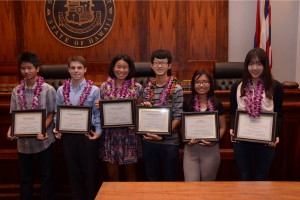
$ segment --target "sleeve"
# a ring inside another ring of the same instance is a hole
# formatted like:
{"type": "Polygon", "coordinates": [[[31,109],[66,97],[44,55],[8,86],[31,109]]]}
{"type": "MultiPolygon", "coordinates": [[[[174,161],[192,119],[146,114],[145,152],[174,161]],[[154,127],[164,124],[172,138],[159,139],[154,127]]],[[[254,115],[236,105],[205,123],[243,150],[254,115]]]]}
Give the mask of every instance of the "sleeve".
{"type": "Polygon", "coordinates": [[[273,98],[274,108],[274,112],[277,112],[276,127],[276,136],[279,137],[279,133],[281,129],[281,125],[283,113],[282,109],[283,101],[283,94],[284,94],[282,85],[277,81],[275,81],[274,86],[274,93],[273,98]]]}
{"type": "Polygon", "coordinates": [[[64,104],[63,100],[62,89],[63,86],[60,86],[62,87],[59,87],[56,93],[56,104],[54,110],[55,111],[54,120],[53,119],[54,123],[56,123],[57,111],[57,107],[58,105],[62,105],[64,104]]]}
{"type": "Polygon", "coordinates": [[[47,92],[46,97],[46,101],[47,113],[51,112],[55,112],[56,106],[56,93],[55,89],[51,86],[49,86],[47,92]]]}
{"type": "Polygon", "coordinates": [[[106,83],[104,82],[105,83],[101,83],[103,84],[99,87],[100,97],[101,98],[98,98],[103,100],[105,95],[106,87],[106,83]]]}
{"type": "Polygon", "coordinates": [[[172,108],[172,114],[173,120],[181,120],[181,115],[183,111],[183,91],[180,85],[177,84],[174,93],[172,108]]]}
{"type": "Polygon", "coordinates": [[[93,95],[92,113],[92,124],[95,128],[95,132],[98,133],[102,133],[102,131],[100,121],[100,111],[96,106],[94,102],[100,98],[100,92],[98,88],[94,90],[93,95]]]}
{"type": "Polygon", "coordinates": [[[142,93],[142,102],[144,102],[148,101],[146,98],[148,90],[149,89],[145,88],[144,89],[142,93]]]}
{"type": "Polygon", "coordinates": [[[236,97],[237,93],[238,84],[239,86],[240,82],[240,80],[239,82],[236,82],[232,85],[230,93],[230,129],[234,129],[235,118],[237,107],[237,99],[236,101],[237,95],[236,97]]]}
{"type": "Polygon", "coordinates": [[[12,92],[10,106],[10,112],[11,114],[13,110],[17,110],[17,93],[16,92],[17,88],[14,88],[14,90],[12,92]]]}
{"type": "Polygon", "coordinates": [[[142,94],[143,96],[143,90],[144,90],[141,84],[137,83],[136,82],[136,86],[137,98],[139,98],[142,94]]]}

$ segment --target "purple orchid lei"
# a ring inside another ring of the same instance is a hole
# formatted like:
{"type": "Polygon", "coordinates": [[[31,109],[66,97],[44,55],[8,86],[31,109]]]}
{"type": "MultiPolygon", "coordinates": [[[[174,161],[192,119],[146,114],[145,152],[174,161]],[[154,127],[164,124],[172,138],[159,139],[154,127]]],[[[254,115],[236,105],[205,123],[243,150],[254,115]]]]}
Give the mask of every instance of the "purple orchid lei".
{"type": "MultiPolygon", "coordinates": [[[[87,85],[84,89],[80,97],[79,96],[79,101],[77,105],[82,106],[87,99],[88,95],[89,95],[93,85],[93,82],[90,80],[86,80],[87,85]]],[[[64,84],[63,87],[63,93],[64,103],[67,105],[73,105],[70,102],[70,79],[67,79],[64,84]]]]}
{"type": "Polygon", "coordinates": [[[104,99],[110,100],[117,99],[136,98],[137,98],[137,93],[135,87],[136,89],[137,83],[133,80],[135,79],[126,80],[123,82],[121,90],[117,91],[116,88],[116,83],[115,78],[108,77],[106,83],[106,90],[105,92],[104,99]]]}
{"type": "MultiPolygon", "coordinates": [[[[197,95],[199,94],[195,95],[193,100],[194,104],[193,108],[194,112],[201,112],[201,106],[199,100],[199,96],[197,95]]],[[[214,109],[215,109],[211,99],[207,99],[206,104],[208,111],[214,111],[214,109]]]]}
{"type": "Polygon", "coordinates": [[[249,81],[246,87],[245,88],[245,96],[244,100],[245,104],[245,109],[249,115],[251,117],[255,117],[253,118],[260,116],[261,111],[262,107],[261,106],[261,102],[263,98],[264,86],[262,80],[259,80],[257,84],[257,88],[255,91],[254,86],[254,84],[252,80],[249,80],[249,81]]]}
{"type": "Polygon", "coordinates": [[[146,93],[146,98],[152,105],[163,106],[161,105],[166,105],[167,100],[168,100],[168,104],[171,104],[172,102],[174,89],[177,82],[177,80],[173,77],[169,77],[169,79],[168,79],[165,87],[160,96],[159,100],[155,105],[154,102],[154,91],[156,84],[157,80],[155,79],[149,82],[146,87],[145,89],[146,93]]]}
{"type": "MultiPolygon", "coordinates": [[[[42,91],[42,87],[41,87],[44,82],[44,80],[43,78],[39,76],[36,81],[37,84],[34,90],[34,95],[32,99],[32,104],[30,108],[31,109],[35,109],[38,104],[39,106],[39,102],[40,104],[38,97],[42,91]]],[[[19,105],[22,111],[28,109],[26,105],[25,91],[25,87],[26,79],[24,79],[20,81],[20,86],[17,91],[18,96],[19,100],[19,105]]]]}

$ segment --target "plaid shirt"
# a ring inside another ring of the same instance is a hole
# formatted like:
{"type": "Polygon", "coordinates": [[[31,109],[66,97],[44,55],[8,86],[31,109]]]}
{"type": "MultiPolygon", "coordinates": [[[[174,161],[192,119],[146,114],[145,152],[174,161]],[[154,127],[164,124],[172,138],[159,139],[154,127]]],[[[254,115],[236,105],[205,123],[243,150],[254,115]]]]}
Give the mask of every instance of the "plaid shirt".
{"type": "MultiPolygon", "coordinates": [[[[49,138],[43,141],[38,140],[36,137],[20,137],[17,141],[17,148],[18,152],[22,153],[31,154],[40,152],[48,148],[55,140],[53,133],[54,123],[52,122],[47,128],[48,137],[49,138]]],[[[35,108],[38,109],[46,109],[46,114],[47,116],[49,112],[54,112],[55,110],[56,105],[55,101],[56,93],[55,89],[47,83],[43,83],[42,88],[42,90],[38,98],[40,104],[35,108]]],[[[21,110],[19,103],[19,99],[18,96],[17,91],[20,86],[19,84],[18,86],[13,89],[11,99],[10,113],[14,110],[21,110]]],[[[36,82],[33,88],[29,89],[25,83],[25,93],[24,91],[26,102],[26,106],[29,108],[32,104],[32,99],[34,95],[34,90],[36,86],[36,82]]]]}

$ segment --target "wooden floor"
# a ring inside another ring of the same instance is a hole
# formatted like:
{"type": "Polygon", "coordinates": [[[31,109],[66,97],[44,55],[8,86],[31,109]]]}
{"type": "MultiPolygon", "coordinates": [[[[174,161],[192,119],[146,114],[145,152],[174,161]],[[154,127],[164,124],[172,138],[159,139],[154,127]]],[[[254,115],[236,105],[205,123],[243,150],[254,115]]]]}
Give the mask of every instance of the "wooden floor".
{"type": "Polygon", "coordinates": [[[235,182],[230,182],[104,182],[99,191],[96,200],[193,200],[197,199],[206,200],[211,200],[215,199],[222,200],[300,200],[300,182],[235,182]]]}

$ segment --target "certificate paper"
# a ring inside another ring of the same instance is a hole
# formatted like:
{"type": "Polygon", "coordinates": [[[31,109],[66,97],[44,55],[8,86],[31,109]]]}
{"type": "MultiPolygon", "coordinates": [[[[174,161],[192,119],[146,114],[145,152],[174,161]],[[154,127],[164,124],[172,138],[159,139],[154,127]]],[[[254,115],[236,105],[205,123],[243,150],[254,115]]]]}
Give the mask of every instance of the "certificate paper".
{"type": "Polygon", "coordinates": [[[270,142],[275,141],[276,117],[276,113],[269,113],[263,112],[262,111],[261,116],[253,118],[254,117],[249,117],[247,113],[243,111],[237,111],[236,117],[235,140],[246,141],[251,142],[266,143],[270,142]]]}
{"type": "Polygon", "coordinates": [[[90,132],[91,114],[91,107],[89,106],[58,106],[58,111],[57,126],[56,128],[58,132],[67,133],[75,133],[86,134],[90,132]]]}
{"type": "Polygon", "coordinates": [[[138,105],[137,114],[138,119],[137,132],[138,134],[142,134],[151,133],[161,135],[170,135],[171,133],[171,127],[170,129],[171,123],[171,107],[150,107],[152,108],[146,107],[139,107],[138,105]]]}
{"type": "Polygon", "coordinates": [[[12,127],[12,135],[19,136],[17,137],[35,136],[39,133],[40,133],[44,134],[45,130],[45,118],[46,113],[45,109],[41,109],[43,110],[31,110],[13,111],[12,114],[13,117],[12,122],[13,120],[12,127]]]}
{"type": "Polygon", "coordinates": [[[217,141],[219,140],[219,130],[218,115],[217,111],[213,112],[203,112],[199,113],[193,112],[186,112],[182,113],[182,124],[184,136],[183,141],[189,141],[194,138],[194,139],[198,140],[217,141]]]}
{"type": "Polygon", "coordinates": [[[135,126],[134,121],[134,116],[135,100],[133,99],[127,99],[121,100],[104,100],[100,101],[100,108],[101,118],[100,116],[102,128],[106,128],[123,127],[135,126]]]}

